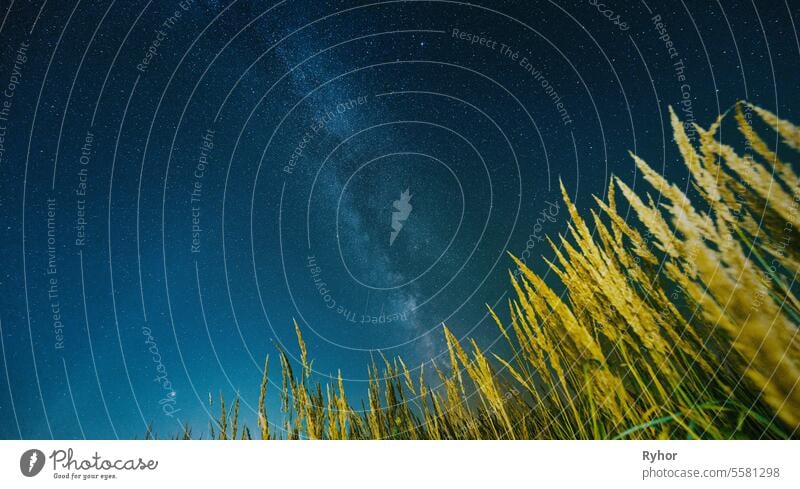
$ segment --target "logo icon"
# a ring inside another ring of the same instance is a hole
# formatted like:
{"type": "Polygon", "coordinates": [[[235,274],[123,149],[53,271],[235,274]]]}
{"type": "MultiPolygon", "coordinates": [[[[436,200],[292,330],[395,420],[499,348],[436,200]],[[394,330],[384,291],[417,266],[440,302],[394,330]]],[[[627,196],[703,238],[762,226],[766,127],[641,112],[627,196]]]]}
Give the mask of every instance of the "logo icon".
{"type": "Polygon", "coordinates": [[[400,194],[400,199],[393,201],[393,206],[396,210],[392,214],[392,222],[391,224],[392,230],[390,234],[389,244],[391,247],[403,227],[403,223],[407,220],[413,208],[410,202],[412,196],[409,191],[409,188],[400,194]]]}
{"type": "Polygon", "coordinates": [[[20,469],[23,475],[27,477],[35,477],[43,469],[45,462],[45,456],[43,452],[37,449],[30,449],[23,453],[20,459],[20,469]]]}

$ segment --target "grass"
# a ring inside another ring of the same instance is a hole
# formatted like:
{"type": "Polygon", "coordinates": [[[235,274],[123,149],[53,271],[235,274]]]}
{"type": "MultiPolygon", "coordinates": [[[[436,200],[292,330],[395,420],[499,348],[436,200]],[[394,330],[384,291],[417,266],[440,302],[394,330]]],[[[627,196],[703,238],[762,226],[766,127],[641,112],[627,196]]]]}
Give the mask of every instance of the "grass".
{"type": "MultiPolygon", "coordinates": [[[[314,382],[303,337],[295,323],[301,362],[296,372],[284,351],[278,354],[282,375],[280,422],[271,425],[266,411],[267,369],[265,365],[257,418],[259,438],[360,439],[664,439],[797,438],[800,427],[800,344],[797,338],[800,310],[795,281],[800,265],[796,233],[800,227],[800,179],[748,123],[744,112],[755,113],[779,145],[800,151],[800,129],[755,106],[739,102],[732,114],[749,154],[742,156],[716,136],[725,114],[706,129],[696,127],[700,140],[693,145],[675,113],[670,111],[674,138],[691,177],[691,197],[633,154],[638,170],[659,199],[635,191],[617,176],[611,179],[606,199],[595,198],[596,207],[581,217],[562,186],[563,198],[570,215],[568,233],[550,242],[556,258],[545,263],[558,279],[558,294],[544,279],[513,257],[521,273],[508,275],[516,296],[508,302],[507,322],[490,312],[513,354],[506,358],[484,352],[474,340],[460,341],[444,327],[449,357],[448,365],[431,364],[439,385],[427,386],[424,364],[415,379],[400,357],[370,365],[366,404],[357,409],[346,398],[341,377],[332,386],[314,382]]],[[[220,416],[210,421],[210,437],[221,439],[253,438],[248,428],[239,426],[239,398],[228,406],[220,395],[220,416]]],[[[188,426],[179,437],[193,437],[188,426]]]]}

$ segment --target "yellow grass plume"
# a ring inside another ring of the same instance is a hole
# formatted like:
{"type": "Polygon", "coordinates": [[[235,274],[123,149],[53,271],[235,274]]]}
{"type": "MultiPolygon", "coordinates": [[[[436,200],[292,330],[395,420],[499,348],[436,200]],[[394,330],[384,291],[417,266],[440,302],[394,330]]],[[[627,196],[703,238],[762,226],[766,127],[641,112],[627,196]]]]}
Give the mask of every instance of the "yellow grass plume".
{"type": "MultiPolygon", "coordinates": [[[[366,402],[357,409],[348,402],[340,372],[332,385],[315,384],[301,332],[296,323],[300,375],[295,375],[289,357],[280,350],[282,420],[272,427],[266,418],[267,364],[261,386],[257,416],[260,438],[390,439],[667,438],[797,438],[800,431],[800,309],[796,281],[800,265],[800,180],[787,158],[796,158],[800,145],[800,128],[761,108],[739,102],[733,112],[746,151],[742,152],[716,138],[726,114],[707,128],[696,127],[699,140],[693,144],[674,111],[670,110],[674,138],[693,185],[683,190],[666,179],[635,154],[631,156],[642,177],[659,199],[635,190],[620,178],[612,178],[605,201],[595,197],[596,207],[583,217],[561,186],[570,221],[567,234],[550,240],[555,259],[543,262],[555,275],[559,284],[550,283],[514,257],[521,274],[509,278],[516,297],[508,301],[505,321],[495,310],[490,312],[511,355],[487,355],[474,340],[461,341],[443,326],[450,365],[422,364],[417,375],[400,359],[381,358],[383,366],[370,365],[366,402]],[[748,122],[743,112],[755,112],[764,128],[776,134],[780,147],[771,147],[748,122]],[[637,219],[625,220],[628,208],[637,219]]],[[[250,437],[249,429],[239,427],[239,395],[231,408],[221,399],[220,418],[212,420],[210,431],[214,438],[250,437]]],[[[181,437],[192,437],[188,426],[181,437]]]]}

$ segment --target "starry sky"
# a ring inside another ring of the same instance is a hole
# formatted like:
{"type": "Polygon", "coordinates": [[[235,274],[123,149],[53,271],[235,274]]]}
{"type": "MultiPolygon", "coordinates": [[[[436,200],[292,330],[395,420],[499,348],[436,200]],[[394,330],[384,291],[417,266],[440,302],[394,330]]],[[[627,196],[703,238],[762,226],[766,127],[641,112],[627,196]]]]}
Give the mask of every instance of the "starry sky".
{"type": "Polygon", "coordinates": [[[360,405],[372,359],[399,356],[416,372],[426,362],[447,363],[441,324],[499,354],[505,351],[486,305],[506,316],[512,252],[551,280],[542,258],[554,256],[543,237],[565,232],[569,219],[560,199],[559,180],[582,210],[603,194],[612,173],[634,186],[641,183],[627,151],[633,151],[685,187],[687,178],[671,142],[666,107],[674,105],[683,119],[707,125],[739,99],[748,99],[791,120],[800,120],[796,74],[800,71],[797,1],[523,1],[519,0],[429,1],[75,1],[1,0],[0,9],[0,177],[0,438],[142,438],[149,423],[162,437],[178,431],[180,423],[190,423],[201,436],[208,425],[208,394],[242,395],[242,415],[252,427],[265,355],[271,358],[268,410],[274,422],[279,418],[277,348],[299,360],[293,322],[302,330],[318,381],[327,381],[341,371],[349,398],[360,405]]]}

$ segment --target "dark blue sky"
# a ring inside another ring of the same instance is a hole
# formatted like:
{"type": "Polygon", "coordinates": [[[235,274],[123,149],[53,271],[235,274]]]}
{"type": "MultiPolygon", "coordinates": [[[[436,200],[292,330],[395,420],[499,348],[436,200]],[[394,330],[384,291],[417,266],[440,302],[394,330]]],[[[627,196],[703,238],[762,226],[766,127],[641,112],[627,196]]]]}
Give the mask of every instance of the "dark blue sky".
{"type": "Polygon", "coordinates": [[[484,1],[283,1],[34,2],[0,1],[0,245],[4,259],[0,276],[0,438],[129,438],[143,435],[148,422],[163,436],[176,431],[178,422],[191,422],[197,435],[206,430],[208,392],[242,393],[244,417],[252,427],[264,356],[271,355],[269,413],[278,420],[278,345],[295,354],[294,319],[301,326],[319,381],[341,370],[350,398],[359,402],[371,358],[402,356],[411,367],[436,359],[444,363],[441,323],[501,354],[496,326],[485,316],[490,303],[506,318],[508,252],[526,256],[533,269],[546,273],[540,256],[553,256],[540,238],[566,231],[568,220],[557,189],[560,179],[583,210],[604,191],[611,173],[634,185],[640,181],[627,154],[631,149],[684,185],[684,174],[670,141],[666,106],[675,105],[683,117],[706,125],[738,99],[747,99],[796,121],[800,46],[793,22],[800,14],[797,1],[705,2],[484,1]]]}

